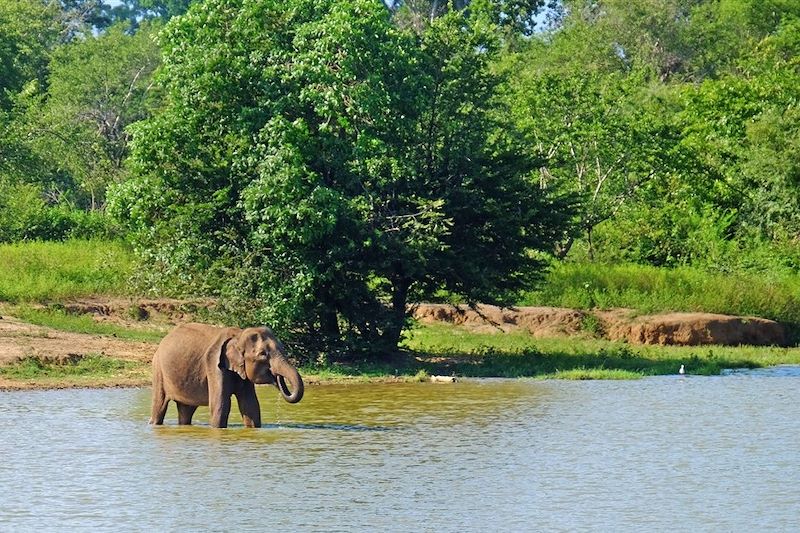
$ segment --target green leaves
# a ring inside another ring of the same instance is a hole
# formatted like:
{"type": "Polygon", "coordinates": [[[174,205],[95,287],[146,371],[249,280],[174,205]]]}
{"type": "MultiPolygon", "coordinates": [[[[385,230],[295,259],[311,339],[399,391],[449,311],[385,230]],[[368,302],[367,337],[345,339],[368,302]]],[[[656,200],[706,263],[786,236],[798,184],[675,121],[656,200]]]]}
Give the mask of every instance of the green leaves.
{"type": "Polygon", "coordinates": [[[438,18],[420,35],[394,27],[381,4],[366,0],[293,2],[208,0],[168,26],[162,37],[165,55],[160,78],[168,98],[159,115],[136,127],[131,162],[137,176],[112,198],[116,213],[136,213],[132,224],[148,253],[175,273],[179,264],[196,286],[211,286],[229,302],[245,302],[250,309],[231,313],[241,321],[263,320],[315,350],[360,344],[372,350],[396,348],[409,295],[428,298],[444,287],[473,299],[497,300],[525,287],[536,264],[528,250],[547,248],[564,219],[549,214],[550,204],[523,179],[531,164],[503,132],[495,94],[501,78],[490,69],[497,35],[485,18],[454,13],[438,18]]]}

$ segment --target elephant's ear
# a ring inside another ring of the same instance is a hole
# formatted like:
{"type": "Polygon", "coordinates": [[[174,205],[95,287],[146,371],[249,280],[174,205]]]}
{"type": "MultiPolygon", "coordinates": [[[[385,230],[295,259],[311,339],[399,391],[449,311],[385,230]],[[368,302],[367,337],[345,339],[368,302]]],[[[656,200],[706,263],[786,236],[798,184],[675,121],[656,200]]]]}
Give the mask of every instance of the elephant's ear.
{"type": "Polygon", "coordinates": [[[220,367],[237,373],[243,379],[247,379],[245,368],[245,361],[244,352],[239,346],[236,337],[231,337],[224,341],[220,353],[220,367]]]}

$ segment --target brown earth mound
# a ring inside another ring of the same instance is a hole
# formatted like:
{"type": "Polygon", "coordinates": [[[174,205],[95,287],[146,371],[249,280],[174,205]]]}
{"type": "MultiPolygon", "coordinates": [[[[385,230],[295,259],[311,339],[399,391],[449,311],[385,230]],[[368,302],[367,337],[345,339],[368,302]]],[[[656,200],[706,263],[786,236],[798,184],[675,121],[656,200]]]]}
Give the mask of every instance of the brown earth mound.
{"type": "Polygon", "coordinates": [[[121,298],[104,299],[96,298],[85,298],[57,305],[63,307],[64,311],[71,314],[89,314],[99,321],[107,321],[112,320],[126,322],[141,320],[154,320],[158,322],[171,322],[191,320],[200,310],[213,308],[214,302],[210,300],[195,300],[191,301],[165,298],[159,299],[138,299],[134,300],[121,298]]]}
{"type": "Polygon", "coordinates": [[[522,329],[538,337],[542,337],[577,334],[582,330],[581,326],[585,313],[573,309],[546,307],[527,307],[505,308],[480,304],[473,308],[466,305],[455,306],[440,304],[420,304],[413,309],[413,317],[423,322],[445,322],[468,327],[474,330],[487,332],[496,331],[507,332],[522,329]]]}
{"type": "Polygon", "coordinates": [[[610,340],[623,340],[634,344],[689,345],[715,344],[720,345],[770,345],[785,346],[789,340],[784,326],[774,321],[752,317],[742,317],[705,313],[673,313],[657,315],[634,316],[631,310],[623,309],[589,312],[561,308],[531,307],[502,308],[488,305],[478,305],[474,308],[441,304],[420,304],[413,311],[413,316],[423,322],[446,322],[481,331],[503,331],[524,330],[537,337],[566,336],[580,334],[597,335],[610,340]]]}
{"type": "Polygon", "coordinates": [[[728,345],[755,345],[762,346],[769,345],[786,346],[787,338],[785,328],[780,324],[770,320],[752,317],[742,317],[703,313],[671,313],[667,314],[638,317],[629,323],[618,322],[607,329],[606,336],[612,340],[624,340],[637,344],[682,345],[705,345],[709,344],[728,345]]]}

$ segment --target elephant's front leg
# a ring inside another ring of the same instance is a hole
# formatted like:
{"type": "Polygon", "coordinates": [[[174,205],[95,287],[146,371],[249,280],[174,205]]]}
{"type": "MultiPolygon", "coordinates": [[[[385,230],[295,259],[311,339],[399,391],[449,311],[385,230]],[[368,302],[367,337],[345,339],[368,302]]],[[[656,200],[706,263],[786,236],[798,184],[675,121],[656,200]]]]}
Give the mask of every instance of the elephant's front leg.
{"type": "Polygon", "coordinates": [[[260,406],[257,397],[254,384],[249,381],[245,381],[240,391],[236,393],[237,402],[242,416],[243,422],[246,427],[252,427],[261,428],[261,423],[260,406]]]}
{"type": "Polygon", "coordinates": [[[209,408],[210,410],[210,416],[209,423],[211,427],[222,428],[226,428],[231,407],[231,400],[230,395],[223,395],[223,397],[214,400],[210,400],[209,408]]]}
{"type": "Polygon", "coordinates": [[[231,384],[223,372],[214,375],[210,375],[208,381],[209,391],[209,406],[210,414],[209,423],[211,427],[226,428],[231,407],[231,384]]]}

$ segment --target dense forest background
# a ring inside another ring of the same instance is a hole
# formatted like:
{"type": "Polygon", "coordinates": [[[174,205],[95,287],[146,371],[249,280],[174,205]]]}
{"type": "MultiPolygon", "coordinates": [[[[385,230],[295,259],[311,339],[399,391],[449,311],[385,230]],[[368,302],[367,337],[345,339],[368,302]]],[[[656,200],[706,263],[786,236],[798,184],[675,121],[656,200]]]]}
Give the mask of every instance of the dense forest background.
{"type": "Polygon", "coordinates": [[[516,304],[552,265],[644,265],[722,273],[796,274],[800,268],[800,3],[790,0],[371,1],[367,0],[0,0],[0,242],[89,238],[127,241],[142,261],[136,283],[162,294],[216,296],[230,321],[271,323],[313,349],[392,349],[401,337],[407,302],[425,299],[516,304]]]}

